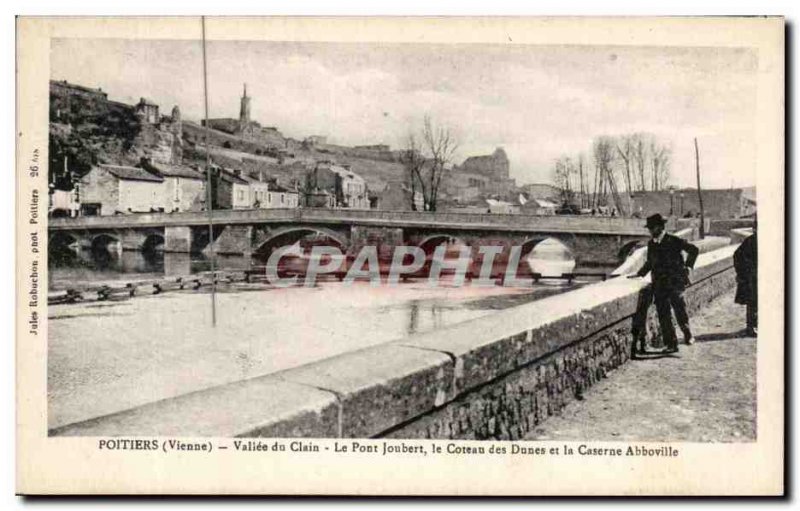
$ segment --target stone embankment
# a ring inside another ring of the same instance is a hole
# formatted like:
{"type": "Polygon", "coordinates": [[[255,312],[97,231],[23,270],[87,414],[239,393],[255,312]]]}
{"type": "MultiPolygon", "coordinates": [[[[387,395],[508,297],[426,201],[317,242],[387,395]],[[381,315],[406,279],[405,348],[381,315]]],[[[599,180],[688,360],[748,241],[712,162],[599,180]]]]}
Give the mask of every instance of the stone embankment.
{"type": "MultiPolygon", "coordinates": [[[[641,293],[647,289],[647,281],[616,278],[436,331],[346,354],[285,371],[205,390],[51,430],[52,435],[137,435],[307,437],[392,437],[396,438],[519,439],[628,360],[631,352],[631,322],[641,293]]],[[[700,254],[686,296],[688,310],[695,311],[734,286],[732,263],[733,245],[700,254]]],[[[650,341],[657,344],[654,312],[648,315],[650,341]]]]}

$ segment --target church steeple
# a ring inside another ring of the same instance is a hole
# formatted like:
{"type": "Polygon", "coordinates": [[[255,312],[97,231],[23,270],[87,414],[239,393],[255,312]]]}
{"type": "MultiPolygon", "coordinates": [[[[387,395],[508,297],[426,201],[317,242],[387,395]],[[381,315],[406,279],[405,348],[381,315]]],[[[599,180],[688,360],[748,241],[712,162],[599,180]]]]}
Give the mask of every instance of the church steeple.
{"type": "Polygon", "coordinates": [[[250,112],[251,98],[247,96],[246,84],[245,82],[243,90],[243,95],[241,99],[240,112],[240,124],[244,127],[250,123],[250,112]]]}

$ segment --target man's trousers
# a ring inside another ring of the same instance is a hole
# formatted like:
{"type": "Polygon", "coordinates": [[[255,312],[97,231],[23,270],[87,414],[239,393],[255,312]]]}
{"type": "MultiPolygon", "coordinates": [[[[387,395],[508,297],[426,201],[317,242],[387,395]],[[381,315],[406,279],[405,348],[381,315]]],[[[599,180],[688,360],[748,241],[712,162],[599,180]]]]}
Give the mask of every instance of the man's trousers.
{"type": "Polygon", "coordinates": [[[689,325],[689,320],[684,300],[682,295],[683,291],[672,288],[657,288],[653,289],[653,297],[656,308],[663,341],[666,347],[671,349],[676,348],[678,344],[674,326],[672,320],[672,310],[681,329],[685,331],[689,325]]]}

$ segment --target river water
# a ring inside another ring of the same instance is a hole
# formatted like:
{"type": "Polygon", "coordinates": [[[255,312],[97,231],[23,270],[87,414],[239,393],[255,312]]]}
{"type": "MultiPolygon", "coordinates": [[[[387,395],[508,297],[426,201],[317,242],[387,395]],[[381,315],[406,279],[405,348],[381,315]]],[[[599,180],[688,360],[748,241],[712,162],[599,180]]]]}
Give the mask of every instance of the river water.
{"type": "MultiPolygon", "coordinates": [[[[545,282],[532,287],[483,287],[442,285],[430,288],[424,280],[393,286],[372,286],[366,281],[349,285],[338,282],[324,282],[315,287],[276,289],[263,284],[241,284],[221,286],[216,296],[217,326],[211,325],[211,296],[208,292],[179,291],[122,300],[49,306],[48,318],[48,424],[51,428],[119,411],[161,399],[307,364],[321,359],[484,316],[495,311],[571,289],[581,284],[564,285],[562,281],[545,282]]],[[[110,257],[82,254],[50,258],[50,289],[64,288],[74,281],[124,279],[133,276],[164,276],[206,270],[208,260],[179,254],[147,255],[137,252],[123,252],[110,257]]],[[[243,258],[222,258],[217,266],[238,269],[251,263],[243,258]]]]}

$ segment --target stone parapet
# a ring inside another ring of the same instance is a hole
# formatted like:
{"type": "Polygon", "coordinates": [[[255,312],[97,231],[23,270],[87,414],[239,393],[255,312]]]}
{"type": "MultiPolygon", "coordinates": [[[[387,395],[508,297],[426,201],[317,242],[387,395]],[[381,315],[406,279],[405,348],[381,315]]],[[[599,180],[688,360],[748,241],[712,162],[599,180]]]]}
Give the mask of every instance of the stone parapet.
{"type": "Polygon", "coordinates": [[[752,228],[754,221],[753,219],[741,218],[743,219],[712,219],[709,224],[709,228],[708,233],[713,235],[724,236],[729,236],[730,231],[734,229],[752,228]]]}

